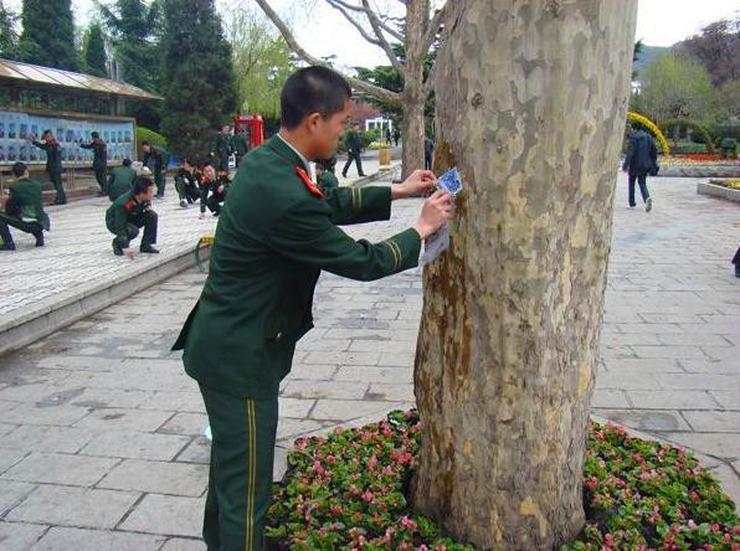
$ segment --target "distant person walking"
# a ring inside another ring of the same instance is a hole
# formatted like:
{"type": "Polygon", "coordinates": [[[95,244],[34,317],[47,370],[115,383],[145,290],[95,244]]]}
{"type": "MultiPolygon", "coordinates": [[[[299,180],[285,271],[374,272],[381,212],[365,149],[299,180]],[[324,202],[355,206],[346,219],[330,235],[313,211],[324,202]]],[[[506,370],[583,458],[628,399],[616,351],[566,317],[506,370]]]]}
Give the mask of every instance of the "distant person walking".
{"type": "Polygon", "coordinates": [[[434,144],[433,140],[428,136],[425,140],[424,154],[425,170],[432,170],[432,165],[434,148],[434,144]]]}
{"type": "Polygon", "coordinates": [[[647,178],[648,174],[655,176],[659,169],[657,161],[657,147],[652,137],[641,125],[634,125],[622,169],[628,173],[628,201],[631,208],[636,207],[635,196],[635,181],[639,185],[646,212],[652,211],[653,202],[647,186],[647,178]]]}
{"type": "Polygon", "coordinates": [[[343,178],[347,178],[347,173],[353,161],[356,163],[358,174],[358,176],[362,177],[366,176],[363,171],[361,159],[362,141],[360,134],[360,125],[356,122],[350,131],[348,131],[345,140],[348,154],[348,158],[342,171],[343,178]]]}

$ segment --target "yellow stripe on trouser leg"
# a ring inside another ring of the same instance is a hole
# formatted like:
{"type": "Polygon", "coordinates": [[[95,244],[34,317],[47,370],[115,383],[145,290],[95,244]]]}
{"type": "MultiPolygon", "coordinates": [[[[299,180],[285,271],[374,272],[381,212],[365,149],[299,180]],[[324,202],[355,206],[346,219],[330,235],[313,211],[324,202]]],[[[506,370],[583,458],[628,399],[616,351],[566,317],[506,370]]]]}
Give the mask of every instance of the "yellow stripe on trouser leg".
{"type": "Polygon", "coordinates": [[[235,397],[200,386],[213,432],[211,477],[204,521],[204,538],[210,551],[258,551],[262,549],[265,517],[270,504],[275,440],[278,414],[277,397],[264,400],[255,400],[235,397]]]}

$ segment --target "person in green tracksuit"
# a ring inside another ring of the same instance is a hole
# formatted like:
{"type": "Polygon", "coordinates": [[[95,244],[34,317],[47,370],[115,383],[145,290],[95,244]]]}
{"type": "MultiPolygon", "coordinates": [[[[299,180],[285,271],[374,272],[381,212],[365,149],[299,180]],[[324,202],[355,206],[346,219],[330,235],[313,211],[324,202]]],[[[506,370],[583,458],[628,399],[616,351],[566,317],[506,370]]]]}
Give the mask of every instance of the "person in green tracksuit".
{"type": "Polygon", "coordinates": [[[114,254],[118,256],[127,255],[132,257],[133,253],[129,248],[130,241],[137,237],[140,228],[144,228],[140,249],[141,253],[156,254],[160,253],[153,245],[157,239],[158,216],[151,208],[151,202],[154,196],[155,183],[148,177],[139,176],[134,181],[131,191],[123,194],[116,199],[106,212],[105,220],[107,229],[115,235],[112,244],[114,254]]]}
{"type": "Polygon", "coordinates": [[[36,239],[36,247],[44,246],[44,239],[43,230],[50,230],[50,219],[43,209],[42,190],[42,184],[30,179],[27,166],[21,162],[16,162],[11,169],[16,180],[10,189],[10,195],[5,205],[5,212],[0,214],[0,250],[16,250],[15,244],[8,226],[11,226],[26,233],[31,233],[36,239]]]}
{"type": "Polygon", "coordinates": [[[388,220],[392,201],[432,191],[436,181],[431,171],[416,171],[403,183],[392,187],[340,188],[322,192],[311,178],[310,160],[332,158],[350,112],[351,87],[336,73],[326,67],[306,67],[288,77],[281,94],[281,128],[279,134],[246,156],[231,186],[217,226],[208,275],[202,294],[189,316],[172,350],[183,350],[184,370],[199,383],[213,436],[208,490],[204,513],[203,536],[209,551],[253,551],[262,549],[265,516],[270,502],[280,382],[290,370],[296,342],[312,328],[312,304],[315,286],[322,270],[357,280],[375,280],[417,266],[421,242],[452,216],[451,195],[437,191],[424,202],[417,224],[377,244],[351,238],[338,225],[388,220]]]}
{"type": "Polygon", "coordinates": [[[112,170],[108,180],[107,191],[109,199],[113,202],[123,194],[131,191],[132,186],[136,175],[135,171],[131,168],[132,162],[129,158],[122,160],[122,165],[112,170]]]}
{"type": "Polygon", "coordinates": [[[100,137],[99,133],[95,131],[91,133],[92,140],[89,144],[80,143],[79,146],[84,149],[93,149],[93,166],[92,164],[96,179],[100,187],[99,195],[106,195],[106,189],[107,155],[107,145],[100,137]]]}

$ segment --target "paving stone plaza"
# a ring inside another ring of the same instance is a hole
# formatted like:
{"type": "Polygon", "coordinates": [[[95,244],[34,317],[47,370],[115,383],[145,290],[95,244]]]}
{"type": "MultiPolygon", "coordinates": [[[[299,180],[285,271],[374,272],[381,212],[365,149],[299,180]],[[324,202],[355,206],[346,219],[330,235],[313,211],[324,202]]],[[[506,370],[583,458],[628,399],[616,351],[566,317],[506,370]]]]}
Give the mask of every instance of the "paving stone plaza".
{"type": "MultiPolygon", "coordinates": [[[[191,268],[158,283],[0,359],[0,550],[205,550],[199,538],[208,470],[209,444],[202,434],[207,420],[197,385],[184,374],[179,355],[168,352],[206,277],[191,268]]],[[[738,503],[740,494],[740,279],[735,279],[730,262],[740,235],[740,205],[696,194],[696,178],[653,179],[654,212],[627,209],[625,176],[619,176],[602,341],[603,364],[597,374],[592,413],[693,450],[721,479],[725,489],[738,503]]],[[[296,437],[378,419],[391,409],[413,407],[413,361],[423,296],[420,271],[414,270],[378,282],[361,284],[324,273],[317,289],[315,305],[316,328],[299,343],[293,370],[282,386],[275,478],[281,477],[286,451],[296,437]]],[[[136,277],[145,262],[162,262],[191,248],[199,236],[215,229],[215,219],[198,220],[196,209],[179,210],[172,195],[154,207],[160,211],[162,258],[114,259],[102,220],[105,201],[94,199],[51,210],[53,229],[43,250],[33,250],[32,240],[19,239],[19,252],[0,257],[3,278],[0,311],[6,319],[37,301],[69,300],[81,280],[101,284],[118,278],[136,277]]],[[[413,223],[421,201],[409,200],[395,204],[391,222],[350,227],[351,235],[379,240],[413,223]]]]}

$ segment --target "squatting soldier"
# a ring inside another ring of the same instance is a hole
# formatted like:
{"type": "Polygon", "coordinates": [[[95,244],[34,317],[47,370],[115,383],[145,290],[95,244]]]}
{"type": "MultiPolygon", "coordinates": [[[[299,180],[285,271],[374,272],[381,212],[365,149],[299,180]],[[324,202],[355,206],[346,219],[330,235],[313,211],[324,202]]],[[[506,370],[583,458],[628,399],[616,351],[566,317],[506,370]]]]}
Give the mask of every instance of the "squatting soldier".
{"type": "Polygon", "coordinates": [[[62,149],[51,131],[47,129],[42,134],[42,142],[37,141],[32,134],[28,138],[36,147],[45,150],[47,156],[46,165],[46,170],[56,191],[56,197],[53,205],[61,205],[66,204],[66,196],[62,182],[62,149]]]}
{"type": "Polygon", "coordinates": [[[358,280],[373,280],[417,266],[421,241],[433,233],[451,216],[451,197],[439,191],[426,200],[416,225],[380,243],[353,240],[336,225],[389,219],[392,200],[431,191],[436,181],[431,172],[417,171],[403,183],[392,187],[334,189],[324,194],[310,178],[309,160],[331,158],[350,113],[351,89],[341,76],[322,66],[301,69],[288,78],[281,94],[281,129],[278,135],[247,155],[233,183],[218,223],[205,288],[172,349],[184,349],[185,371],[199,383],[213,435],[208,493],[205,508],[203,535],[209,551],[261,550],[265,516],[270,502],[280,380],[289,372],[297,340],[312,328],[312,298],[321,270],[358,280]]]}
{"type": "Polygon", "coordinates": [[[127,158],[122,161],[122,165],[113,169],[109,177],[107,189],[110,201],[114,201],[123,194],[131,191],[134,180],[136,176],[136,173],[131,166],[132,160],[127,158]]]}
{"type": "Polygon", "coordinates": [[[129,249],[130,241],[137,237],[140,228],[145,228],[140,247],[140,253],[156,254],[160,252],[152,246],[157,240],[157,215],[151,208],[155,185],[150,178],[139,176],[135,180],[131,191],[120,196],[114,202],[106,211],[106,225],[108,230],[115,235],[112,244],[114,254],[118,256],[124,255],[133,256],[133,251],[129,249]]]}
{"type": "Polygon", "coordinates": [[[107,154],[107,145],[100,137],[99,133],[96,131],[91,133],[92,142],[88,144],[80,143],[80,147],[86,149],[92,149],[94,154],[93,159],[93,168],[96,179],[100,187],[99,195],[105,195],[106,191],[107,154]]]}
{"type": "Polygon", "coordinates": [[[211,193],[207,201],[207,206],[214,216],[219,216],[229,188],[231,183],[227,172],[221,170],[215,180],[211,184],[211,193]]]}
{"type": "Polygon", "coordinates": [[[51,229],[48,215],[44,212],[42,197],[42,185],[29,178],[29,173],[26,165],[20,161],[12,166],[12,171],[17,180],[10,189],[10,195],[5,206],[5,213],[0,213],[0,250],[15,250],[15,245],[8,226],[16,228],[23,232],[32,234],[36,239],[36,247],[44,246],[44,238],[43,231],[51,229]]]}
{"type": "Polygon", "coordinates": [[[175,186],[180,202],[180,206],[184,208],[198,200],[200,196],[200,192],[194,172],[194,167],[188,159],[183,159],[182,163],[175,176],[175,186]]]}

